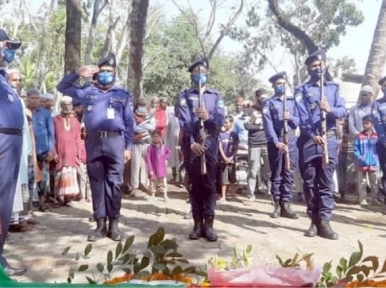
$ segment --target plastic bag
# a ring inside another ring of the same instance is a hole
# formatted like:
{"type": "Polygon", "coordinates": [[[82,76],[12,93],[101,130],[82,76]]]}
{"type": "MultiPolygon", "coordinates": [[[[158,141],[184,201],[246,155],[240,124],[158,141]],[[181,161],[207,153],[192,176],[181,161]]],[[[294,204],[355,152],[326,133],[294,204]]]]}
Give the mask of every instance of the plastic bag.
{"type": "Polygon", "coordinates": [[[187,286],[183,283],[178,283],[171,281],[154,281],[158,283],[139,281],[133,281],[132,279],[133,283],[123,283],[115,285],[105,285],[79,284],[59,283],[61,284],[47,283],[36,283],[16,282],[11,279],[6,275],[1,266],[0,267],[0,288],[17,288],[21,287],[30,288],[52,288],[58,287],[81,288],[88,288],[97,286],[98,287],[110,288],[114,287],[123,288],[144,288],[165,287],[163,288],[172,287],[184,288],[187,286]]]}
{"type": "Polygon", "coordinates": [[[321,272],[320,266],[312,271],[306,271],[295,269],[277,267],[263,266],[253,266],[251,267],[241,268],[229,271],[220,271],[212,268],[208,268],[208,276],[212,286],[219,287],[227,287],[228,285],[234,287],[270,287],[287,286],[298,287],[307,285],[309,287],[314,287],[320,278],[321,272]]]}

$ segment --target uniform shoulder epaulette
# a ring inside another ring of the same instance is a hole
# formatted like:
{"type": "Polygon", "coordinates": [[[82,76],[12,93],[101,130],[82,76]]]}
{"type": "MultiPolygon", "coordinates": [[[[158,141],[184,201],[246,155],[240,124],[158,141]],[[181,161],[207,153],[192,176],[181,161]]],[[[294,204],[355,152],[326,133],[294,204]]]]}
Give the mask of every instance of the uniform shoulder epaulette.
{"type": "Polygon", "coordinates": [[[205,90],[213,94],[217,94],[217,95],[221,94],[220,91],[217,90],[212,88],[208,88],[205,90]]]}

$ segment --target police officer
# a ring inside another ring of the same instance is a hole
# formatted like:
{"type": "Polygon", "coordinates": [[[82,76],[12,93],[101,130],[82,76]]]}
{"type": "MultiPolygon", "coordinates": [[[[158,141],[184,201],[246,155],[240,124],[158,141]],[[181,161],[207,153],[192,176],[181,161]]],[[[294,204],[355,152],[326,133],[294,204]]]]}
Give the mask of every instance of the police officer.
{"type": "Polygon", "coordinates": [[[111,54],[98,62],[98,66],[84,66],[64,77],[57,86],[58,91],[81,102],[84,110],[84,121],[87,133],[86,139],[87,167],[92,195],[94,215],[97,225],[97,229],[88,236],[88,241],[96,241],[106,236],[115,241],[122,241],[122,234],[118,227],[118,221],[120,216],[121,200],[121,185],[124,167],[124,162],[130,161],[133,138],[133,124],[132,97],[129,92],[114,85],[116,66],[115,56],[111,54]],[[87,78],[92,76],[96,73],[96,82],[82,86],[76,86],[72,84],[80,77],[87,78]],[[109,217],[109,226],[107,231],[106,222],[109,217]]]}
{"type": "Polygon", "coordinates": [[[216,90],[207,87],[209,66],[209,61],[205,57],[196,61],[189,67],[188,72],[191,72],[192,87],[181,92],[178,96],[178,109],[180,125],[184,135],[182,148],[187,163],[186,167],[192,185],[191,198],[192,211],[194,222],[194,227],[189,237],[193,240],[205,237],[209,241],[217,241],[217,236],[213,231],[214,212],[217,196],[216,185],[218,165],[218,152],[217,135],[224,123],[224,104],[222,95],[216,90]],[[207,174],[201,175],[200,156],[205,153],[206,160],[207,174]],[[198,126],[201,118],[204,122],[205,136],[202,143],[200,138],[198,126]],[[200,80],[202,87],[204,108],[200,107],[199,98],[199,84],[200,80]]]}
{"type": "Polygon", "coordinates": [[[0,123],[0,218],[1,222],[0,249],[0,262],[5,272],[11,276],[21,275],[26,272],[26,268],[15,268],[11,267],[3,256],[3,251],[7,236],[12,214],[12,210],[20,164],[23,141],[23,137],[24,115],[21,100],[13,88],[7,82],[8,77],[6,71],[8,64],[12,62],[14,58],[16,49],[20,47],[22,43],[11,41],[4,30],[0,29],[0,123]]]}
{"type": "Polygon", "coordinates": [[[335,207],[335,203],[333,197],[333,176],[338,160],[338,155],[339,141],[337,134],[336,119],[346,117],[345,102],[340,93],[339,84],[331,81],[325,81],[321,84],[321,76],[325,71],[326,54],[324,50],[319,50],[309,55],[305,62],[310,76],[310,80],[296,88],[295,94],[295,98],[298,109],[300,121],[301,134],[298,140],[300,171],[301,170],[303,181],[304,191],[307,203],[307,213],[311,219],[311,225],[304,235],[310,237],[318,235],[325,238],[334,240],[338,238],[338,234],[333,231],[330,225],[330,221],[332,217],[332,212],[335,207]],[[320,117],[321,110],[326,111],[326,137],[322,137],[320,117]],[[329,157],[328,164],[323,164],[322,157],[322,147],[326,144],[329,157]],[[324,99],[320,102],[320,85],[324,85],[324,99]]]}
{"type": "Polygon", "coordinates": [[[380,164],[380,168],[382,172],[381,186],[383,191],[384,197],[386,196],[386,76],[380,79],[378,83],[381,87],[383,93],[383,97],[373,102],[371,110],[375,130],[378,135],[379,139],[377,143],[376,148],[378,155],[380,164]]]}
{"type": "Polygon", "coordinates": [[[263,109],[263,121],[267,139],[268,157],[271,170],[271,192],[274,202],[274,210],[270,217],[274,218],[283,217],[293,219],[298,219],[298,214],[293,211],[290,206],[292,199],[292,189],[294,180],[294,176],[297,159],[297,151],[295,130],[299,123],[298,112],[296,108],[295,102],[293,97],[286,97],[285,105],[287,110],[284,112],[284,96],[286,92],[287,75],[285,71],[272,76],[269,80],[273,87],[275,92],[274,96],[265,101],[263,109]],[[284,120],[288,121],[288,144],[285,144],[283,137],[284,120]],[[287,152],[289,156],[289,169],[285,168],[286,161],[285,159],[287,152]]]}

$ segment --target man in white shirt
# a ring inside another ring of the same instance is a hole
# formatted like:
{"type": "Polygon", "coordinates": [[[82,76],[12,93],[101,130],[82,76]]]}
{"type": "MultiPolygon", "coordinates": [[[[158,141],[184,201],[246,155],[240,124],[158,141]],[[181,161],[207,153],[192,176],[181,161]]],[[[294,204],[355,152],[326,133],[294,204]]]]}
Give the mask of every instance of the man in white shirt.
{"type": "Polygon", "coordinates": [[[362,122],[362,118],[367,115],[371,115],[371,110],[373,90],[370,86],[366,85],[361,88],[360,93],[360,104],[356,105],[350,109],[349,118],[349,129],[350,135],[352,138],[351,140],[355,139],[355,138],[363,129],[362,122]]]}

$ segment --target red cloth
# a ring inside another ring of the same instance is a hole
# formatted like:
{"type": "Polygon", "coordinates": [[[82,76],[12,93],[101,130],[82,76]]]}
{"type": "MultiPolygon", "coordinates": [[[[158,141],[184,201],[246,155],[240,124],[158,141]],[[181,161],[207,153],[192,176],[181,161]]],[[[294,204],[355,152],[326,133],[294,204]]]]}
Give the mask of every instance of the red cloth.
{"type": "Polygon", "coordinates": [[[81,127],[79,121],[72,115],[69,117],[71,128],[68,130],[65,129],[65,123],[66,119],[61,115],[56,115],[53,119],[55,130],[55,153],[58,157],[58,162],[55,168],[58,170],[65,166],[72,167],[79,167],[80,158],[81,154],[81,127]]]}
{"type": "Polygon", "coordinates": [[[155,113],[154,115],[156,123],[156,129],[161,131],[161,134],[162,138],[165,138],[166,131],[167,115],[166,110],[165,110],[162,108],[158,108],[155,113]]]}

